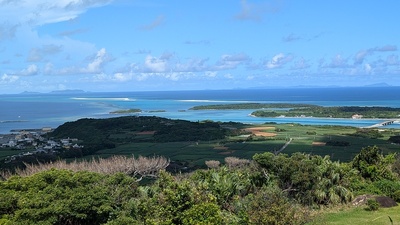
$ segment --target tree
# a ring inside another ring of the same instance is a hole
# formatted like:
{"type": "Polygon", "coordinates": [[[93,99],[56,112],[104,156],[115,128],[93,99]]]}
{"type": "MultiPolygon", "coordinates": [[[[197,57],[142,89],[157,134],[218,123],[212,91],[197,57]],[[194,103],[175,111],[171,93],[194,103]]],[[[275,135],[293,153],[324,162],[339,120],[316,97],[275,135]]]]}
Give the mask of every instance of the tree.
{"type": "Polygon", "coordinates": [[[362,150],[355,156],[352,161],[352,167],[360,172],[360,174],[363,178],[368,179],[373,181],[382,179],[386,179],[393,180],[396,178],[394,174],[391,170],[391,166],[395,160],[395,154],[390,154],[386,156],[382,155],[382,150],[375,146],[371,146],[360,149],[362,150]]]}
{"type": "Polygon", "coordinates": [[[311,155],[302,153],[295,153],[290,157],[284,154],[275,155],[269,152],[261,154],[256,154],[253,158],[265,171],[268,176],[276,180],[279,186],[283,191],[288,193],[288,196],[296,199],[306,205],[321,204],[336,204],[351,201],[352,194],[349,188],[350,183],[348,178],[355,173],[351,169],[336,162],[332,162],[329,157],[323,157],[315,155],[311,155]]]}

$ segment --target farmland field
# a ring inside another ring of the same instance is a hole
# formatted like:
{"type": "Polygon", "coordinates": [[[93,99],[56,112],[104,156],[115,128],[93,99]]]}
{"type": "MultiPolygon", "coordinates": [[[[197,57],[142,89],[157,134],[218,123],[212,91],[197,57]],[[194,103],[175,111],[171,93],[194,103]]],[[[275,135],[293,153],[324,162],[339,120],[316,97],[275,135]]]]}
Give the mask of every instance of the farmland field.
{"type": "Polygon", "coordinates": [[[113,149],[108,149],[99,151],[90,157],[108,157],[112,155],[139,155],[146,156],[161,155],[169,158],[174,161],[185,161],[191,166],[204,166],[205,160],[218,160],[222,162],[225,157],[232,156],[242,158],[251,159],[254,154],[268,151],[275,152],[279,150],[291,138],[291,143],[281,152],[287,154],[291,154],[295,152],[302,152],[320,155],[328,155],[334,160],[339,160],[343,162],[349,161],[359,152],[361,148],[375,145],[381,148],[385,153],[396,152],[400,152],[400,146],[391,144],[387,140],[390,136],[398,133],[398,130],[387,129],[380,131],[383,137],[375,139],[366,138],[348,135],[355,133],[357,129],[353,127],[333,126],[313,126],[294,124],[266,124],[264,129],[258,127],[250,126],[242,130],[248,131],[247,135],[230,136],[223,140],[205,141],[153,143],[131,143],[120,145],[113,149]],[[350,146],[329,146],[324,144],[329,141],[337,141],[348,142],[350,146]],[[272,135],[257,135],[257,132],[265,132],[272,135]]]}

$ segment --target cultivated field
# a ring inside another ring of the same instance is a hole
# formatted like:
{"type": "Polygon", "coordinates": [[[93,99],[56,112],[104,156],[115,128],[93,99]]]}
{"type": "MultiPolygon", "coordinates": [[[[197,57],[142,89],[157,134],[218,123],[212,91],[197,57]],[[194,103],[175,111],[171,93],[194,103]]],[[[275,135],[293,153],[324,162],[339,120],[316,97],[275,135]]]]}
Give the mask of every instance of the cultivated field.
{"type": "Polygon", "coordinates": [[[391,144],[386,140],[391,136],[400,132],[397,130],[389,130],[382,131],[383,137],[378,139],[373,139],[350,136],[348,135],[355,133],[357,129],[353,127],[331,126],[308,126],[296,124],[269,124],[264,126],[250,126],[242,129],[248,134],[228,137],[226,140],[212,141],[184,142],[150,143],[131,143],[118,146],[114,149],[108,149],[99,151],[93,156],[100,157],[108,157],[112,155],[141,155],[146,156],[161,155],[169,158],[174,161],[184,161],[190,166],[204,166],[205,160],[218,160],[223,162],[224,157],[231,156],[242,158],[251,159],[254,154],[269,151],[273,152],[279,150],[291,137],[292,140],[282,153],[291,154],[295,152],[302,152],[321,155],[328,155],[334,160],[349,161],[364,147],[376,145],[382,149],[385,153],[396,152],[400,152],[400,146],[391,144]],[[345,147],[337,146],[330,146],[326,145],[326,141],[344,141],[351,144],[345,147]]]}

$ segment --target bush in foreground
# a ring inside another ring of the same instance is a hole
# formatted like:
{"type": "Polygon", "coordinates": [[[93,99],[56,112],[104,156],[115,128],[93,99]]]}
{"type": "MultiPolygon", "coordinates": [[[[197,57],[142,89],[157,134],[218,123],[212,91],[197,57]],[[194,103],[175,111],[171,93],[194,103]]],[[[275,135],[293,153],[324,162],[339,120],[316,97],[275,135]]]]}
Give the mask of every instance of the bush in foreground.
{"type": "Polygon", "coordinates": [[[12,177],[6,181],[0,183],[0,214],[3,218],[3,224],[101,224],[105,223],[112,218],[122,204],[134,195],[135,191],[136,181],[132,178],[120,173],[113,175],[104,175],[97,173],[84,171],[76,172],[65,170],[58,170],[52,169],[26,177],[12,177]]]}

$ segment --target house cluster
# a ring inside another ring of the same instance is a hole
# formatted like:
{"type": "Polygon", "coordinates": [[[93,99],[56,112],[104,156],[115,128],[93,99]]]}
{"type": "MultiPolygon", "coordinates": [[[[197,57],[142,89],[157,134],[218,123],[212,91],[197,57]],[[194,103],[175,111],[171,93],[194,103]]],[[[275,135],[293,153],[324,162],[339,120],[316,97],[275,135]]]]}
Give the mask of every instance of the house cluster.
{"type": "Polygon", "coordinates": [[[15,133],[3,135],[0,135],[0,148],[10,148],[16,150],[26,150],[26,152],[19,151],[19,154],[14,155],[10,156],[5,159],[6,163],[14,160],[20,157],[28,156],[41,153],[52,154],[57,153],[55,152],[71,149],[82,148],[83,146],[79,145],[79,140],[75,138],[68,138],[57,140],[44,138],[43,135],[47,131],[39,130],[22,130],[15,133]]]}
{"type": "Polygon", "coordinates": [[[352,119],[362,119],[363,117],[363,115],[358,114],[354,114],[353,116],[352,114],[352,119]]]}

